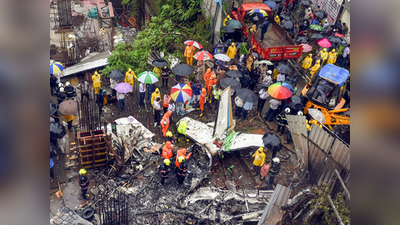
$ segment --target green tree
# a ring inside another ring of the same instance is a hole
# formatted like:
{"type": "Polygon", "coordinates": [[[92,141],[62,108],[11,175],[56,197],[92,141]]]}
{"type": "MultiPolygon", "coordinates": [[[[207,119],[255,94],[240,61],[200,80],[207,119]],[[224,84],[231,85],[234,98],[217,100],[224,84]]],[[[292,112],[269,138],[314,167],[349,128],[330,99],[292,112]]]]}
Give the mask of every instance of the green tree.
{"type": "Polygon", "coordinates": [[[147,62],[147,58],[152,51],[164,51],[166,58],[170,55],[177,57],[184,61],[183,55],[185,47],[183,42],[190,39],[195,40],[203,45],[204,49],[211,50],[212,46],[208,42],[211,35],[211,31],[209,31],[210,19],[205,17],[201,14],[200,5],[201,0],[193,0],[189,1],[181,0],[159,0],[159,15],[156,17],[152,17],[151,21],[148,21],[148,27],[139,33],[136,40],[131,44],[118,43],[108,59],[109,65],[100,71],[102,76],[107,76],[112,70],[117,69],[125,71],[130,67],[136,74],[153,69],[147,62]]]}

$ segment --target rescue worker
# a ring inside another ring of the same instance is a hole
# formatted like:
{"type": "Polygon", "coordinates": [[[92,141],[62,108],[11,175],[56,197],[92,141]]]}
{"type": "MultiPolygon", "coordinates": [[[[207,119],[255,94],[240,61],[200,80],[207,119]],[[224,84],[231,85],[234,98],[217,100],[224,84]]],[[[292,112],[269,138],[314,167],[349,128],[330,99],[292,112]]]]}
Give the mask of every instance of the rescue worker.
{"type": "Polygon", "coordinates": [[[320,66],[320,60],[317,60],[315,64],[312,68],[308,69],[310,70],[310,84],[312,81],[312,79],[315,73],[319,70],[320,66]]]}
{"type": "Polygon", "coordinates": [[[213,88],[214,104],[214,108],[215,110],[218,109],[219,105],[219,100],[221,92],[221,90],[218,85],[214,85],[213,88]]]}
{"type": "Polygon", "coordinates": [[[172,112],[171,111],[167,111],[164,115],[160,123],[161,124],[163,136],[166,137],[166,134],[168,130],[170,122],[170,116],[172,112]]]}
{"type": "Polygon", "coordinates": [[[171,72],[172,71],[168,68],[170,67],[164,66],[166,67],[162,68],[162,87],[164,87],[164,83],[165,83],[165,87],[168,87],[168,84],[169,76],[171,72]]]}
{"type": "Polygon", "coordinates": [[[254,166],[255,173],[254,177],[255,176],[259,175],[261,167],[264,165],[265,160],[266,156],[264,152],[263,151],[263,147],[261,147],[253,154],[252,158],[254,158],[253,164],[255,167],[254,166]]]}
{"type": "Polygon", "coordinates": [[[291,111],[290,108],[286,108],[284,114],[280,113],[278,116],[278,125],[277,132],[279,132],[281,130],[280,136],[284,134],[283,133],[285,130],[286,125],[289,123],[287,123],[286,114],[287,116],[290,112],[291,111]]]}
{"type": "Polygon", "coordinates": [[[164,159],[162,164],[160,166],[159,173],[160,171],[161,179],[161,183],[163,186],[166,178],[167,180],[169,173],[170,169],[169,164],[170,166],[170,160],[168,159],[164,159]]]}
{"type": "Polygon", "coordinates": [[[275,22],[279,25],[281,25],[281,23],[280,19],[278,15],[276,15],[274,21],[275,19],[275,22]]]}
{"type": "Polygon", "coordinates": [[[189,139],[187,139],[186,134],[187,124],[183,119],[179,124],[177,131],[178,131],[178,138],[177,142],[179,141],[179,137],[183,135],[186,139],[186,140],[188,143],[189,139]]]}
{"type": "Polygon", "coordinates": [[[89,199],[89,193],[87,193],[87,192],[89,185],[89,181],[87,175],[86,176],[87,171],[84,169],[80,169],[79,172],[79,183],[81,188],[82,196],[85,199],[89,199]]]}
{"type": "Polygon", "coordinates": [[[50,74],[50,83],[51,91],[50,91],[52,96],[54,96],[55,93],[53,92],[56,90],[57,86],[57,77],[54,75],[50,74]]]}
{"type": "Polygon", "coordinates": [[[201,114],[199,116],[201,117],[203,114],[204,110],[204,106],[206,99],[206,89],[204,88],[202,88],[202,92],[200,96],[200,100],[199,102],[200,108],[197,108],[197,110],[201,110],[201,114]]]}
{"type": "Polygon", "coordinates": [[[99,114],[101,117],[102,113],[102,108],[104,104],[104,97],[103,92],[105,95],[106,91],[104,88],[102,91],[98,91],[100,92],[96,94],[96,104],[98,105],[99,109],[99,114]]]}
{"type": "Polygon", "coordinates": [[[182,160],[184,161],[180,164],[180,168],[179,166],[177,173],[178,177],[178,183],[181,184],[182,184],[184,180],[187,173],[187,162],[186,160],[182,160]]]}
{"type": "Polygon", "coordinates": [[[317,100],[318,97],[321,96],[321,102],[325,104],[326,97],[328,94],[333,88],[333,86],[327,81],[323,79],[318,85],[315,90],[313,95],[313,99],[317,100]]]}
{"type": "Polygon", "coordinates": [[[164,112],[165,114],[168,110],[169,105],[171,98],[168,94],[165,94],[163,100],[163,104],[164,112]]]}
{"type": "Polygon", "coordinates": [[[303,72],[304,74],[311,66],[313,61],[312,56],[312,54],[310,54],[303,60],[302,64],[303,72]]]}
{"type": "Polygon", "coordinates": [[[157,98],[155,97],[159,97],[161,100],[161,95],[159,90],[160,89],[156,88],[155,92],[152,93],[151,98],[151,104],[153,107],[153,116],[154,114],[154,100],[157,98]]]}
{"type": "Polygon", "coordinates": [[[175,139],[171,131],[167,131],[166,136],[166,141],[168,141],[172,143],[173,145],[175,142],[175,140],[173,139],[175,139]]]}
{"type": "Polygon", "coordinates": [[[74,118],[74,115],[64,115],[64,117],[68,124],[68,128],[70,132],[74,131],[72,129],[72,122],[74,118]]]}
{"type": "Polygon", "coordinates": [[[154,127],[157,127],[155,126],[160,125],[160,120],[161,116],[160,112],[162,109],[160,103],[161,99],[160,97],[156,97],[153,103],[154,117],[154,127]]]}
{"type": "Polygon", "coordinates": [[[227,16],[224,20],[223,22],[223,26],[227,26],[226,23],[227,21],[231,20],[231,18],[228,14],[227,16]]]}
{"type": "Polygon", "coordinates": [[[321,57],[323,61],[322,60],[322,64],[326,61],[328,57],[328,53],[326,48],[324,48],[319,52],[321,57]]]}
{"type": "Polygon", "coordinates": [[[332,51],[328,53],[327,65],[328,64],[334,64],[336,63],[337,55],[335,52],[335,49],[332,49],[332,51]]]}
{"type": "Polygon", "coordinates": [[[160,78],[161,77],[162,69],[159,67],[154,67],[153,71],[152,72],[156,74],[158,74],[156,75],[160,78]]]}
{"type": "MultiPolygon", "coordinates": [[[[138,79],[137,78],[134,72],[134,71],[131,70],[131,68],[129,68],[125,75],[125,81],[123,82],[128,83],[132,86],[134,86],[134,79],[138,79]]],[[[132,89],[131,94],[133,91],[132,89]]]]}
{"type": "Polygon", "coordinates": [[[193,56],[195,48],[195,47],[191,45],[187,45],[185,49],[184,57],[185,55],[187,62],[188,65],[192,66],[193,60],[193,56]]]}
{"type": "Polygon", "coordinates": [[[190,153],[186,155],[187,152],[186,148],[182,148],[177,151],[176,159],[175,163],[177,168],[179,168],[182,161],[185,161],[189,159],[192,153],[190,153]],[[182,156],[183,158],[183,160],[179,160],[182,156]]]}
{"type": "Polygon", "coordinates": [[[76,90],[75,92],[74,86],[73,88],[70,84],[70,82],[66,82],[65,92],[67,97],[66,99],[68,100],[72,100],[76,95],[76,90]]]}
{"type": "MultiPolygon", "coordinates": [[[[211,70],[211,68],[208,68],[206,72],[203,77],[205,82],[205,87],[208,88],[208,85],[212,75],[214,75],[214,74],[211,70]]],[[[207,99],[209,97],[208,95],[207,99]]]]}
{"type": "Polygon", "coordinates": [[[237,51],[237,49],[234,42],[233,41],[230,47],[229,47],[226,53],[226,54],[231,60],[235,58],[237,51]]]}
{"type": "Polygon", "coordinates": [[[280,159],[276,157],[272,159],[272,164],[269,171],[268,175],[268,181],[267,190],[269,190],[269,186],[275,186],[274,183],[275,176],[278,174],[281,168],[280,159]]]}
{"type": "Polygon", "coordinates": [[[210,98],[209,104],[210,103],[211,105],[212,99],[212,93],[213,95],[212,91],[211,93],[213,86],[217,84],[217,80],[215,74],[212,74],[209,81],[207,88],[208,89],[207,91],[210,98]]]}
{"type": "Polygon", "coordinates": [[[170,141],[167,141],[164,146],[162,150],[162,157],[165,159],[171,159],[169,158],[173,157],[172,148],[173,150],[174,146],[170,141]]]}
{"type": "Polygon", "coordinates": [[[64,86],[63,85],[62,83],[58,83],[58,85],[55,90],[55,93],[53,94],[57,95],[60,91],[60,88],[64,86]]]}
{"type": "Polygon", "coordinates": [[[95,94],[97,94],[99,91],[101,87],[101,77],[96,70],[93,76],[92,75],[92,80],[95,94]]]}
{"type": "Polygon", "coordinates": [[[57,93],[56,96],[57,96],[58,108],[59,106],[66,98],[66,92],[65,94],[64,89],[62,86],[57,93]]]}

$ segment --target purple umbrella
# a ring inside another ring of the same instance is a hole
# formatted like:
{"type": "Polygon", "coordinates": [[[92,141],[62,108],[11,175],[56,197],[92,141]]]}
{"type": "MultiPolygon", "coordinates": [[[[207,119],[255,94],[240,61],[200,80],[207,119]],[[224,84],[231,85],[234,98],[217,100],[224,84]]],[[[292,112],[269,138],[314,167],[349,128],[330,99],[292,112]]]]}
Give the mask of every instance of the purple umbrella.
{"type": "Polygon", "coordinates": [[[122,83],[118,83],[115,87],[115,90],[120,93],[128,93],[132,91],[133,90],[133,86],[128,83],[120,82],[122,83]]]}

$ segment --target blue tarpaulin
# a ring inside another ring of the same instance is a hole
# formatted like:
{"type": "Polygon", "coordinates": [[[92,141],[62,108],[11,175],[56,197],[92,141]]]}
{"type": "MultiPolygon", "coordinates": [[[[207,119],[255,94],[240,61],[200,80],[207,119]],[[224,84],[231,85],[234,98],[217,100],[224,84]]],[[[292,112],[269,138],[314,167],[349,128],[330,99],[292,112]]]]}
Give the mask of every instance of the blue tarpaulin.
{"type": "Polygon", "coordinates": [[[348,78],[349,76],[349,71],[340,67],[336,66],[332,64],[327,64],[320,70],[319,75],[320,76],[329,81],[333,83],[338,85],[339,87],[343,85],[348,78]]]}

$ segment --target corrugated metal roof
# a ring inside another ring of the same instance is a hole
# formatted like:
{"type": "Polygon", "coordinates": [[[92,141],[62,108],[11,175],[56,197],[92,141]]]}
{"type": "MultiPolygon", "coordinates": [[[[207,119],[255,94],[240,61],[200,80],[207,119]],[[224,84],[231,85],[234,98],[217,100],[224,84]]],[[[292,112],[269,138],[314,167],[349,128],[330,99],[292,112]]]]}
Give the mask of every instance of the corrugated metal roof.
{"type": "Polygon", "coordinates": [[[344,143],[337,139],[336,139],[333,145],[331,150],[331,154],[332,158],[344,168],[348,171],[350,171],[350,148],[345,145],[344,143]]]}
{"type": "Polygon", "coordinates": [[[319,147],[327,153],[328,153],[329,150],[333,142],[334,138],[328,133],[318,126],[314,124],[312,124],[312,125],[309,137],[312,142],[313,142],[319,147]]]}
{"type": "Polygon", "coordinates": [[[107,60],[109,55],[111,55],[109,51],[104,51],[106,52],[96,53],[92,53],[88,55],[88,56],[81,60],[81,62],[74,65],[63,70],[61,76],[62,77],[64,77],[72,75],[89,70],[95,69],[101,67],[108,65],[108,61],[107,60]]]}
{"type": "Polygon", "coordinates": [[[306,136],[307,134],[306,117],[304,116],[292,115],[288,115],[286,116],[290,130],[292,133],[294,132],[298,134],[302,134],[306,136]]]}
{"type": "Polygon", "coordinates": [[[283,215],[285,211],[281,209],[281,207],[286,205],[289,198],[290,197],[291,189],[279,184],[278,184],[275,189],[272,197],[270,201],[267,205],[265,210],[260,219],[257,225],[275,225],[281,220],[283,215]]]}

